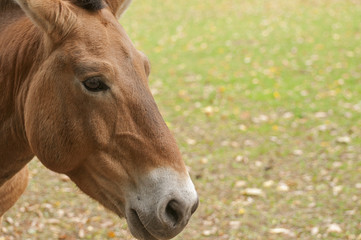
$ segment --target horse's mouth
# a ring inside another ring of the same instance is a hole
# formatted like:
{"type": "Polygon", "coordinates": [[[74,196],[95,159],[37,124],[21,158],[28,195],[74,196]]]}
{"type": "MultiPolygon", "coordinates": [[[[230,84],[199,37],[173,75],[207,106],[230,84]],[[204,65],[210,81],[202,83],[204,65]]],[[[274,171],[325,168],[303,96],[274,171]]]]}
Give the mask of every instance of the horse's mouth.
{"type": "Polygon", "coordinates": [[[146,226],[147,224],[143,222],[139,216],[137,211],[135,209],[131,208],[127,211],[126,210],[124,215],[123,209],[120,205],[111,194],[104,194],[101,190],[101,192],[103,199],[106,199],[108,204],[105,204],[110,210],[117,214],[120,218],[125,217],[128,223],[129,228],[131,232],[137,239],[144,240],[159,240],[161,239],[155,237],[147,230],[146,226]]]}
{"type": "Polygon", "coordinates": [[[127,217],[127,221],[130,229],[133,235],[138,238],[144,240],[159,240],[159,239],[153,236],[147,229],[145,223],[143,223],[136,210],[134,209],[130,209],[130,211],[128,211],[127,217]]]}

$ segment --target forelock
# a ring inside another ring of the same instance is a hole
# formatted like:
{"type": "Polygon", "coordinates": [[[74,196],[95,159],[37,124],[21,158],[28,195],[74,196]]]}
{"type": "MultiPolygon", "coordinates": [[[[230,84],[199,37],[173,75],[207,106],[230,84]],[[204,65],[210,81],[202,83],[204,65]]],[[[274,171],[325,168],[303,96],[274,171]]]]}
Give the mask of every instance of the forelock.
{"type": "Polygon", "coordinates": [[[73,0],[72,2],[76,5],[87,10],[92,11],[96,11],[104,8],[105,6],[103,0],[73,0]]]}

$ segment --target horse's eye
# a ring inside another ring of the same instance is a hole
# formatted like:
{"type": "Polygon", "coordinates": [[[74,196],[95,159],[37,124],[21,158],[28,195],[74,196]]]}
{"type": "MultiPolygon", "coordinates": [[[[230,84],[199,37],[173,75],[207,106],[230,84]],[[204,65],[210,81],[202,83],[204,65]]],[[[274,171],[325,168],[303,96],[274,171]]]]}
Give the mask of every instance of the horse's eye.
{"type": "Polygon", "coordinates": [[[100,77],[93,77],[86,79],[83,83],[84,87],[88,90],[94,92],[104,91],[109,89],[109,87],[102,81],[100,77]]]}

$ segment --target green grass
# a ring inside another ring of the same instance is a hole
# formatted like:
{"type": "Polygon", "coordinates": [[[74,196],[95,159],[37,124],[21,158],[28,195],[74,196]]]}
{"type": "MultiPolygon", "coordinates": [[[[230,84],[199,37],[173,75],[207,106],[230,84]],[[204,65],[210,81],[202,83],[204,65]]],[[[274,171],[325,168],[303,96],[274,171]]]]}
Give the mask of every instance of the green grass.
{"type": "MultiPolygon", "coordinates": [[[[199,193],[201,205],[186,229],[177,239],[361,239],[361,188],[356,184],[361,184],[361,5],[359,0],[276,0],[272,1],[250,0],[239,1],[231,0],[155,1],[135,1],[121,22],[138,48],[147,54],[152,64],[150,86],[163,115],[178,141],[199,193]],[[243,194],[245,188],[261,188],[264,193],[262,197],[248,197],[243,194]],[[326,231],[331,223],[338,224],[342,230],[339,234],[326,231]],[[273,228],[286,228],[295,235],[270,233],[273,228]],[[285,183],[290,189],[284,192],[277,190],[278,183],[285,183]],[[264,183],[271,180],[275,183],[267,188],[264,183]],[[351,140],[343,144],[341,137],[351,140]],[[311,229],[318,229],[318,233],[311,234],[311,229]]],[[[84,228],[84,239],[103,239],[110,238],[131,239],[125,223],[76,190],[73,184],[46,170],[34,161],[31,165],[32,180],[25,195],[7,215],[10,219],[4,223],[8,239],[79,239],[79,230],[84,228]]]]}

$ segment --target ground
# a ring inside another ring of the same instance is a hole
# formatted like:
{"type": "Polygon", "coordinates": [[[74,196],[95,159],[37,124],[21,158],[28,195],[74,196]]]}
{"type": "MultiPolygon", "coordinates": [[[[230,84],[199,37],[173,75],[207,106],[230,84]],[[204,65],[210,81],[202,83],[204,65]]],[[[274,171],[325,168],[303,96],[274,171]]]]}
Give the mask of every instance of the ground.
{"type": "MultiPolygon", "coordinates": [[[[189,1],[155,0],[151,1],[135,1],[121,21],[137,47],[148,55],[152,65],[150,85],[162,113],[178,142],[200,196],[200,206],[185,231],[175,239],[233,239],[361,239],[361,3],[357,0],[269,0],[197,0],[189,1]]],[[[6,214],[3,225],[4,239],[132,239],[127,229],[126,223],[80,192],[66,177],[50,172],[35,160],[30,163],[31,181],[26,192],[13,209],[6,214]]]]}

